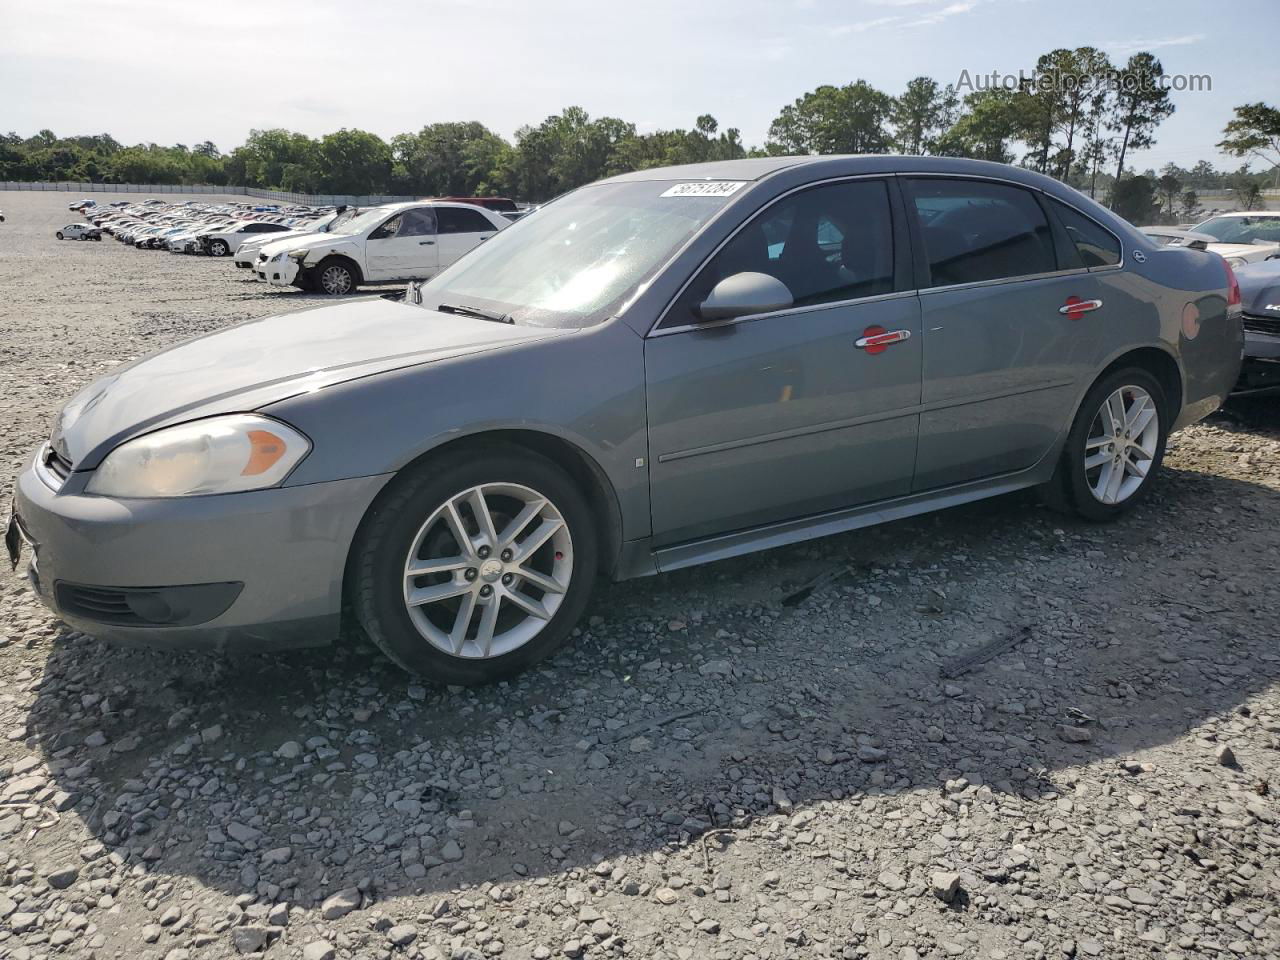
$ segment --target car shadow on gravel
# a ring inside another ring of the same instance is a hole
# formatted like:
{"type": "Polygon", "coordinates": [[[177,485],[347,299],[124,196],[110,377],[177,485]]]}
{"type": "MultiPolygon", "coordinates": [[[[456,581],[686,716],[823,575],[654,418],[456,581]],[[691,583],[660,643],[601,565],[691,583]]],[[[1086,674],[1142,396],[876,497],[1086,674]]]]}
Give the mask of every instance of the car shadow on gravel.
{"type": "MultiPolygon", "coordinates": [[[[904,790],[965,799],[988,791],[1047,801],[1070,793],[1082,765],[1124,760],[1178,738],[1207,719],[1232,711],[1280,676],[1272,630],[1252,610],[1278,542],[1274,522],[1237,523],[1211,506],[1228,503],[1257,518],[1280,514],[1280,492],[1255,484],[1171,468],[1146,504],[1122,524],[1099,528],[1050,514],[1028,496],[1016,496],[661,577],[602,587],[582,636],[553,662],[507,684],[472,691],[418,685],[350,635],[330,650],[283,655],[223,657],[116,649],[64,632],[51,648],[28,719],[27,742],[48,764],[51,786],[106,847],[151,872],[193,879],[234,896],[248,892],[304,904],[361,881],[378,896],[441,891],[468,882],[516,883],[617,856],[701,843],[709,865],[753,818],[845,799],[886,812],[904,790]],[[949,663],[1026,629],[1025,639],[961,676],[945,677],[949,663]],[[1214,543],[1230,543],[1238,569],[1204,559],[1214,543]],[[812,594],[791,607],[781,601],[817,578],[812,594]]],[[[1222,772],[1206,747],[1204,777],[1222,772]]]]}

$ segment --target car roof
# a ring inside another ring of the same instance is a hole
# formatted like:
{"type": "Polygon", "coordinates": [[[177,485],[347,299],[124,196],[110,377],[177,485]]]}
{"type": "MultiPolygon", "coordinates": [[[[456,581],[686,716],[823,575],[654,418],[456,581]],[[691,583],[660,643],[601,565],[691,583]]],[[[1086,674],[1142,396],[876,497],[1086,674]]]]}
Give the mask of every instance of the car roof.
{"type": "Polygon", "coordinates": [[[732,180],[757,181],[784,170],[808,167],[815,178],[827,174],[834,176],[885,173],[927,173],[964,175],[1002,179],[1042,188],[1048,178],[1014,166],[987,161],[958,158],[873,154],[844,154],[839,155],[764,157],[652,168],[622,174],[600,182],[609,183],[666,180],[732,180]]]}

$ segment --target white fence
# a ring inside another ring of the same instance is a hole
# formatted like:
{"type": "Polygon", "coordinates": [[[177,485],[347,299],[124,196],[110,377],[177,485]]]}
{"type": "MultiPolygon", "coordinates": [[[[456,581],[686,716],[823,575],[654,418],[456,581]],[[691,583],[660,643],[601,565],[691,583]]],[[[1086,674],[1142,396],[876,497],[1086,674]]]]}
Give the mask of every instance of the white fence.
{"type": "Polygon", "coordinates": [[[315,206],[345,204],[359,206],[371,206],[394,202],[411,201],[419,198],[411,196],[383,195],[311,195],[239,186],[198,184],[186,185],[150,185],[84,182],[26,182],[0,181],[0,191],[51,191],[87,194],[96,193],[138,193],[156,196],[170,194],[190,194],[236,196],[246,196],[281,203],[305,204],[315,206]]]}

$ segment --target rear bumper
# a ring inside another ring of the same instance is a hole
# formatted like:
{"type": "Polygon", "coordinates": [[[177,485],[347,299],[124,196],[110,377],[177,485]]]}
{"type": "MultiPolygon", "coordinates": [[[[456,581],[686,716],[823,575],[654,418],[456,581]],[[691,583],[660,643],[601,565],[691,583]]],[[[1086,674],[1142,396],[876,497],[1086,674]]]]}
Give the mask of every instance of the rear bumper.
{"type": "MultiPolygon", "coordinates": [[[[13,503],[31,561],[27,575],[40,598],[71,627],[93,636],[132,645],[261,649],[324,645],[336,638],[340,618],[343,572],[349,547],[362,516],[388,477],[377,476],[228,495],[159,500],[119,500],[53,490],[30,466],[18,478],[13,503]]],[[[75,474],[66,487],[79,489],[75,474]]]]}

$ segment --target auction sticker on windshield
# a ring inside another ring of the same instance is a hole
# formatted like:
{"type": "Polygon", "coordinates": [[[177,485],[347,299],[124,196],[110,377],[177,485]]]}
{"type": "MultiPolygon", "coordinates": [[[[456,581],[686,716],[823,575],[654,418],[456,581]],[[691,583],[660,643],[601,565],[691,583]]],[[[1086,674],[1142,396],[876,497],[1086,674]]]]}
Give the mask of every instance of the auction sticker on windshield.
{"type": "Polygon", "coordinates": [[[660,197],[723,197],[731,195],[744,186],[747,181],[702,181],[676,184],[662,193],[660,197]]]}

